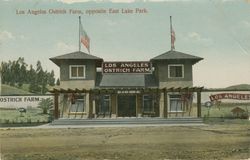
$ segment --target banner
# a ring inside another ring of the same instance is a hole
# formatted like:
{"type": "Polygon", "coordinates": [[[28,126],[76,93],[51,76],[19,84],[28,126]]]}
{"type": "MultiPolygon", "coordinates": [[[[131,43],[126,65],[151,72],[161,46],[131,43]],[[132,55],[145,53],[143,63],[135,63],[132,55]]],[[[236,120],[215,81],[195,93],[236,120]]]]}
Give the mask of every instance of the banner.
{"type": "Polygon", "coordinates": [[[246,94],[232,93],[223,93],[219,94],[211,95],[209,97],[211,101],[216,101],[222,99],[228,99],[243,100],[250,100],[250,94],[246,94]]]}

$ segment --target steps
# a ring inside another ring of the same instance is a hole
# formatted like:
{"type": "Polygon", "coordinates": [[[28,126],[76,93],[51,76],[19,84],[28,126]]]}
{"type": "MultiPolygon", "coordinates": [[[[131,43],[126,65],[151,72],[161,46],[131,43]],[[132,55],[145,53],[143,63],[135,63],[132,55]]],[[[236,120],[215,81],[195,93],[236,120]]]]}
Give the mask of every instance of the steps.
{"type": "Polygon", "coordinates": [[[161,118],[116,118],[104,119],[106,118],[100,119],[65,119],[67,118],[63,119],[54,120],[50,125],[129,125],[152,124],[203,124],[203,122],[201,118],[167,118],[169,119],[161,118]]]}

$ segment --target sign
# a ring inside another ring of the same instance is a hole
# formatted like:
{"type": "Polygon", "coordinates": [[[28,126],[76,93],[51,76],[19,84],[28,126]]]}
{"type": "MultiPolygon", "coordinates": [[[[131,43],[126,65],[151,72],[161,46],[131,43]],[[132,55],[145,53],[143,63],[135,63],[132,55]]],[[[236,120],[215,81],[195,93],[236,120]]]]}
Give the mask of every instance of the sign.
{"type": "Polygon", "coordinates": [[[246,94],[232,93],[220,93],[222,94],[218,94],[212,95],[209,97],[211,101],[216,101],[220,99],[228,99],[243,100],[250,100],[250,94],[246,94]]]}
{"type": "Polygon", "coordinates": [[[103,62],[102,65],[102,70],[103,74],[118,73],[136,73],[151,74],[152,72],[152,64],[150,62],[144,61],[134,61],[130,62],[103,62]]]}
{"type": "Polygon", "coordinates": [[[138,90],[118,90],[117,93],[120,94],[138,94],[141,92],[138,90]]]}
{"type": "Polygon", "coordinates": [[[40,101],[41,103],[42,99],[50,98],[53,99],[53,96],[42,95],[36,96],[31,95],[29,96],[0,96],[0,108],[19,108],[21,107],[26,108],[30,106],[31,107],[37,107],[40,101]]]}

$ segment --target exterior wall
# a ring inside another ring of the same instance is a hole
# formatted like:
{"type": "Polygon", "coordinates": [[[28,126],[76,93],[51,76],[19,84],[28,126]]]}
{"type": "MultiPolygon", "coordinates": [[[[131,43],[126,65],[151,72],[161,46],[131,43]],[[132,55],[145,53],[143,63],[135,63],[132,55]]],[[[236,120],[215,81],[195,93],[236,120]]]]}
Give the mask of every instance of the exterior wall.
{"type": "Polygon", "coordinates": [[[159,82],[159,88],[170,87],[190,87],[193,85],[192,64],[193,63],[186,61],[176,61],[172,60],[174,61],[160,61],[154,64],[155,70],[154,74],[159,82]],[[172,65],[170,64],[183,64],[184,66],[184,77],[182,78],[169,78],[168,75],[168,65],[172,65]]]}
{"type": "Polygon", "coordinates": [[[92,61],[84,60],[70,60],[66,61],[63,61],[63,62],[60,67],[60,80],[63,81],[76,81],[80,79],[75,80],[77,79],[70,79],[69,76],[70,72],[69,74],[69,66],[72,65],[85,65],[86,69],[85,67],[85,79],[81,79],[82,81],[89,80],[95,80],[96,78],[96,69],[95,62],[91,60],[92,61]]]}
{"type": "Polygon", "coordinates": [[[180,87],[184,87],[182,88],[188,87],[192,87],[193,85],[193,81],[172,81],[168,82],[159,82],[159,88],[161,89],[167,87],[165,88],[169,88],[176,87],[174,88],[180,87]]]}
{"type": "Polygon", "coordinates": [[[61,81],[60,84],[60,88],[66,89],[70,88],[73,89],[77,88],[80,89],[84,88],[85,89],[90,89],[95,87],[95,81],[93,80],[73,80],[71,81],[61,81]]]}

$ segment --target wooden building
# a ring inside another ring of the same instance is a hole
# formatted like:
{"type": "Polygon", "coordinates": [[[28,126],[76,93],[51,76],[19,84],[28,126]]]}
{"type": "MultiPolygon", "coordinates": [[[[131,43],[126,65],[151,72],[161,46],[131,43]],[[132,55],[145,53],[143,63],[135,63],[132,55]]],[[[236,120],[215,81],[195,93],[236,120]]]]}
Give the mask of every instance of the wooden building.
{"type": "MultiPolygon", "coordinates": [[[[171,50],[153,58],[146,62],[126,62],[127,66],[138,67],[138,65],[150,64],[150,72],[144,73],[133,73],[121,68],[111,68],[115,71],[122,71],[122,73],[104,73],[103,59],[83,52],[75,52],[51,58],[49,59],[60,67],[60,86],[51,90],[55,97],[55,118],[105,118],[128,117],[160,117],[164,118],[171,117],[201,117],[200,100],[201,87],[193,87],[193,77],[192,66],[204,58],[199,57],[171,50]],[[193,105],[193,97],[197,99],[197,105],[193,105]],[[194,93],[198,96],[194,97],[194,93]]],[[[117,62],[112,63],[117,65],[117,62]]]]}

